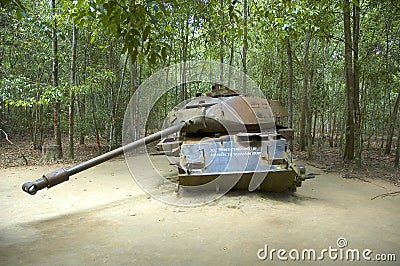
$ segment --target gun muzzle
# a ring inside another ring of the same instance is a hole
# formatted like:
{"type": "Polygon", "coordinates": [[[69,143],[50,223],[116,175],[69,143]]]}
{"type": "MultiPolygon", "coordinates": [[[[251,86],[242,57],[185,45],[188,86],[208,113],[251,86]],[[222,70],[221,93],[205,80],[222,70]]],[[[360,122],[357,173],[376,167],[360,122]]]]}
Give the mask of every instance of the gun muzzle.
{"type": "Polygon", "coordinates": [[[23,190],[31,195],[35,195],[38,191],[44,188],[49,188],[56,185],[69,180],[70,175],[67,170],[63,169],[59,169],[57,170],[52,172],[45,175],[43,175],[43,177],[32,182],[27,182],[22,185],[23,190]]]}

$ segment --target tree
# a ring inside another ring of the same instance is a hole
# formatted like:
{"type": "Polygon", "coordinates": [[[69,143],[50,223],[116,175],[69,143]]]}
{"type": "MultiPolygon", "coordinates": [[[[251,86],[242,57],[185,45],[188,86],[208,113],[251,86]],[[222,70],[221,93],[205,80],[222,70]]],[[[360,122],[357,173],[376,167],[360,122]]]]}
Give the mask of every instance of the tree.
{"type": "Polygon", "coordinates": [[[294,78],[293,69],[293,59],[292,52],[290,44],[290,40],[288,36],[286,36],[285,39],[286,49],[287,53],[288,71],[288,109],[289,115],[288,126],[293,129],[293,82],[294,78]]]}
{"type": "Polygon", "coordinates": [[[311,37],[310,33],[307,32],[305,37],[304,46],[303,72],[303,83],[302,90],[301,113],[300,127],[299,150],[304,151],[306,147],[306,128],[308,123],[312,124],[311,123],[311,121],[307,121],[307,117],[308,113],[311,110],[308,110],[308,98],[309,90],[308,92],[309,74],[309,50],[311,37]]]}
{"type": "Polygon", "coordinates": [[[385,154],[390,154],[392,146],[392,141],[396,124],[397,116],[400,104],[400,88],[399,88],[396,99],[394,107],[389,119],[389,131],[387,137],[386,143],[385,154]]]}
{"type": "Polygon", "coordinates": [[[74,24],[72,28],[71,54],[70,83],[71,88],[69,94],[70,92],[69,111],[69,158],[74,159],[74,128],[75,108],[75,92],[77,84],[77,80],[76,76],[77,76],[76,70],[77,62],[77,50],[78,34],[78,30],[74,24]]]}
{"type": "Polygon", "coordinates": [[[353,113],[354,119],[354,144],[355,158],[355,162],[358,167],[361,167],[362,162],[362,158],[361,123],[361,116],[359,100],[360,91],[359,72],[360,65],[359,56],[359,43],[360,21],[360,4],[358,0],[353,2],[353,68],[354,96],[354,109],[353,113]]]}
{"type": "Polygon", "coordinates": [[[350,4],[349,0],[343,0],[343,15],[344,37],[344,42],[345,50],[344,48],[345,59],[344,63],[345,75],[346,101],[346,121],[345,142],[344,155],[343,157],[344,161],[352,161],[354,158],[354,126],[355,128],[354,113],[355,108],[354,105],[354,84],[352,46],[351,36],[350,19],[350,4]]]}
{"type": "MultiPolygon", "coordinates": [[[[53,15],[52,32],[52,39],[53,55],[52,72],[53,88],[57,88],[59,84],[59,76],[58,69],[59,71],[58,56],[58,45],[57,28],[57,24],[56,13],[57,15],[56,6],[56,0],[51,0],[51,10],[53,15]]],[[[57,150],[55,155],[55,159],[61,159],[62,157],[61,131],[61,102],[57,98],[54,107],[54,139],[57,150]]]]}
{"type": "MultiPolygon", "coordinates": [[[[244,0],[243,5],[243,37],[242,56],[242,67],[244,74],[247,74],[247,59],[248,39],[248,1],[246,0],[244,0]]],[[[246,75],[244,75],[243,79],[243,90],[246,91],[246,75]]]]}

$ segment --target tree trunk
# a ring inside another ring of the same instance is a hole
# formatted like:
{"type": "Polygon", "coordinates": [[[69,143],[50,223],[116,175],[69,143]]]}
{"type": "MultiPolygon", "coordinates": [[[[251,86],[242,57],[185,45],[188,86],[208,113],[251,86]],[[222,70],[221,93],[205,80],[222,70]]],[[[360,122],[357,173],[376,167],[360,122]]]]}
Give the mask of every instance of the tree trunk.
{"type": "MultiPolygon", "coordinates": [[[[108,98],[109,122],[110,122],[109,133],[109,137],[108,141],[109,147],[109,151],[113,150],[115,148],[115,144],[114,133],[115,127],[114,108],[116,99],[115,92],[115,86],[117,82],[109,81],[109,90],[110,94],[108,98]]],[[[114,44],[112,40],[110,39],[109,47],[108,62],[110,69],[114,69],[116,73],[117,71],[116,60],[114,60],[114,44]]]]}
{"type": "MultiPolygon", "coordinates": [[[[130,61],[130,70],[131,92],[131,97],[136,93],[140,93],[137,90],[140,85],[141,81],[141,71],[140,67],[137,63],[137,61],[132,61],[132,58],[130,61]]],[[[133,126],[134,130],[133,135],[134,133],[133,139],[136,140],[140,137],[140,130],[141,130],[138,124],[139,103],[137,103],[138,95],[136,98],[136,95],[133,99],[133,103],[134,109],[132,115],[133,126]]],[[[178,98],[176,93],[175,98],[176,101],[178,98]]],[[[134,152],[137,153],[136,149],[134,152]]]]}
{"type": "MultiPolygon", "coordinates": [[[[80,122],[81,123],[83,124],[85,120],[86,116],[86,97],[85,95],[81,95],[78,99],[79,116],[80,122]]],[[[82,126],[80,130],[79,140],[79,144],[82,145],[86,144],[85,143],[85,131],[86,131],[84,126],[82,126]]]]}
{"type": "Polygon", "coordinates": [[[187,91],[186,77],[187,73],[187,55],[188,51],[189,33],[189,19],[188,17],[185,21],[185,26],[183,30],[182,28],[182,60],[183,62],[181,72],[181,101],[183,101],[187,99],[188,98],[187,91]]]}
{"type": "Polygon", "coordinates": [[[54,135],[55,145],[58,146],[61,152],[59,153],[61,157],[57,159],[61,159],[63,154],[62,152],[61,137],[61,125],[60,127],[61,121],[60,123],[61,115],[61,103],[58,101],[56,101],[54,109],[53,119],[54,123],[54,135]]]}
{"type": "Polygon", "coordinates": [[[290,44],[290,41],[288,37],[285,38],[286,47],[288,62],[288,114],[289,112],[288,124],[289,128],[293,128],[293,82],[294,78],[293,69],[293,59],[292,52],[290,44]]]}
{"type": "Polygon", "coordinates": [[[397,145],[396,149],[395,164],[395,168],[398,168],[399,167],[400,155],[400,127],[399,130],[397,137],[397,145]]]}
{"type": "Polygon", "coordinates": [[[90,94],[90,96],[92,108],[91,112],[92,116],[92,121],[94,129],[95,136],[97,147],[97,151],[99,155],[101,154],[101,150],[100,135],[98,126],[95,113],[96,108],[94,92],[92,87],[90,87],[91,96],[90,94]]]}
{"type": "Polygon", "coordinates": [[[74,159],[74,128],[75,106],[75,88],[77,85],[76,74],[77,52],[77,46],[78,32],[77,27],[73,26],[72,36],[71,55],[70,84],[71,88],[72,88],[70,92],[69,115],[68,125],[69,131],[69,157],[70,159],[74,159]]]}
{"type": "Polygon", "coordinates": [[[306,33],[304,45],[304,49],[303,72],[303,77],[302,96],[301,113],[300,128],[299,149],[302,151],[304,151],[306,147],[306,141],[307,143],[306,136],[307,117],[308,113],[308,94],[309,72],[309,46],[311,38],[311,35],[308,33],[306,33]]]}
{"type": "Polygon", "coordinates": [[[231,82],[233,71],[233,67],[232,67],[234,59],[234,40],[232,39],[230,46],[229,64],[229,74],[228,83],[228,87],[231,87],[231,82]]]}
{"type": "MultiPolygon", "coordinates": [[[[284,84],[285,76],[285,68],[286,70],[285,64],[285,60],[284,56],[281,55],[280,65],[280,72],[279,79],[277,83],[278,89],[278,98],[279,102],[283,103],[285,98],[284,95],[286,95],[286,92],[284,84]]],[[[281,49],[280,51],[282,51],[281,49]]]]}
{"type": "Polygon", "coordinates": [[[58,161],[61,157],[61,151],[59,146],[57,145],[44,145],[42,148],[42,156],[39,162],[42,163],[53,163],[58,161]]]}
{"type": "MultiPolygon", "coordinates": [[[[261,75],[260,85],[260,89],[268,95],[268,88],[266,88],[265,87],[265,81],[267,74],[269,64],[269,60],[266,56],[264,59],[261,75]],[[265,88],[265,90],[263,89],[265,88]]],[[[279,84],[278,87],[279,89],[279,84]]]]}
{"type": "Polygon", "coordinates": [[[331,130],[330,134],[329,145],[331,148],[335,146],[334,136],[335,137],[336,135],[335,134],[337,125],[336,120],[337,114],[335,111],[333,114],[333,118],[332,125],[330,129],[331,130]]]}
{"type": "MultiPolygon", "coordinates": [[[[308,75],[309,82],[309,86],[307,89],[307,103],[306,107],[307,119],[306,117],[307,123],[306,131],[307,153],[307,158],[310,159],[313,157],[312,152],[312,143],[313,145],[312,136],[312,123],[313,113],[314,113],[311,109],[312,95],[312,90],[315,86],[314,81],[314,67],[312,67],[311,70],[308,75]]],[[[315,122],[317,120],[317,116],[315,113],[314,117],[315,122]]],[[[314,56],[312,56],[312,62],[314,62],[314,56]]],[[[321,121],[322,126],[323,128],[323,121],[321,121]]],[[[305,39],[311,39],[311,35],[310,37],[305,39]]],[[[310,42],[310,40],[307,41],[310,42]]]]}
{"type": "Polygon", "coordinates": [[[118,136],[119,132],[118,123],[118,113],[120,98],[123,87],[124,81],[125,81],[126,71],[129,56],[127,53],[126,56],[123,67],[123,70],[116,98],[114,103],[113,112],[113,132],[114,146],[110,147],[113,149],[119,145],[118,136]]]}
{"type": "MultiPolygon", "coordinates": [[[[229,62],[229,72],[228,83],[228,87],[231,87],[231,82],[233,70],[234,54],[235,43],[235,39],[231,37],[230,47],[229,62]]],[[[232,28],[235,24],[234,19],[233,21],[232,16],[230,16],[230,23],[232,28]]],[[[233,9],[232,3],[230,0],[230,5],[229,9],[233,9]]]]}
{"type": "MultiPolygon", "coordinates": [[[[56,0],[51,0],[51,7],[53,16],[52,35],[53,62],[52,65],[52,75],[53,87],[57,87],[59,83],[58,70],[58,44],[57,33],[56,10],[56,0]]],[[[53,116],[54,132],[54,137],[55,145],[58,146],[59,152],[56,153],[56,155],[61,157],[55,159],[62,159],[61,132],[60,120],[61,116],[61,102],[57,99],[55,103],[53,116]]]]}
{"type": "Polygon", "coordinates": [[[358,51],[359,31],[360,9],[359,5],[353,4],[353,40],[354,62],[353,66],[354,72],[354,98],[353,96],[354,102],[354,140],[355,160],[356,166],[361,167],[362,161],[362,152],[361,129],[361,114],[359,104],[359,97],[360,93],[359,84],[359,70],[358,51]]]}
{"type": "MultiPolygon", "coordinates": [[[[385,97],[384,112],[382,113],[386,113],[386,107],[388,107],[388,112],[390,112],[390,108],[389,105],[391,101],[390,99],[391,92],[390,94],[391,89],[389,85],[389,74],[390,76],[389,67],[389,46],[390,40],[389,42],[390,35],[389,37],[390,28],[389,21],[386,20],[385,25],[386,49],[384,58],[385,60],[385,77],[384,79],[385,97]]],[[[396,114],[391,113],[390,115],[388,132],[386,144],[385,149],[385,154],[390,154],[392,143],[393,132],[394,130],[395,125],[392,125],[392,121],[395,121],[397,116],[397,112],[396,114]]],[[[382,145],[383,147],[384,143],[382,140],[382,145]]]]}
{"type": "MultiPolygon", "coordinates": [[[[312,154],[312,131],[312,124],[313,112],[309,110],[307,116],[307,121],[308,119],[307,126],[307,131],[306,129],[307,135],[306,133],[307,139],[307,157],[308,159],[312,159],[313,155],[312,154]]],[[[314,116],[314,120],[316,120],[317,119],[315,115],[314,116]]]]}
{"type": "MultiPolygon", "coordinates": [[[[311,141],[313,145],[315,142],[315,138],[317,137],[316,134],[317,122],[318,118],[318,114],[316,113],[314,113],[314,117],[312,129],[311,141]]],[[[323,114],[320,115],[323,117],[323,114]]],[[[323,119],[322,117],[321,119],[323,119]]]]}
{"type": "MultiPolygon", "coordinates": [[[[219,39],[219,46],[220,52],[219,50],[220,56],[220,80],[221,84],[224,84],[224,48],[225,50],[224,43],[224,38],[222,34],[220,34],[219,39]]],[[[225,27],[224,16],[224,0],[220,0],[220,22],[221,20],[223,24],[220,26],[223,28],[225,27]]]]}
{"type": "Polygon", "coordinates": [[[248,1],[246,0],[244,0],[243,5],[243,27],[244,25],[243,32],[243,39],[242,58],[242,68],[245,75],[243,75],[243,83],[242,87],[244,92],[246,92],[247,80],[246,81],[247,67],[247,58],[248,38],[248,1]]]}
{"type": "Polygon", "coordinates": [[[398,90],[398,94],[396,100],[392,113],[389,120],[389,131],[387,137],[385,152],[385,154],[390,154],[392,145],[392,141],[394,133],[398,111],[400,103],[400,87],[398,90]]]}
{"type": "MultiPolygon", "coordinates": [[[[38,150],[42,149],[43,141],[42,137],[43,127],[42,123],[43,109],[42,105],[38,104],[35,104],[34,106],[35,120],[34,124],[33,141],[33,148],[34,150],[38,150]]],[[[39,101],[40,97],[40,92],[37,92],[37,95],[36,100],[39,101]]]]}
{"type": "Polygon", "coordinates": [[[130,87],[131,89],[129,93],[129,98],[133,96],[136,90],[137,86],[137,79],[136,62],[132,61],[132,59],[131,58],[129,62],[130,78],[130,87]]]}
{"type": "Polygon", "coordinates": [[[344,161],[348,162],[354,160],[354,95],[354,76],[352,70],[352,47],[350,23],[350,4],[348,0],[343,0],[343,10],[345,46],[345,75],[346,97],[346,116],[345,139],[344,155],[343,157],[344,161]]]}

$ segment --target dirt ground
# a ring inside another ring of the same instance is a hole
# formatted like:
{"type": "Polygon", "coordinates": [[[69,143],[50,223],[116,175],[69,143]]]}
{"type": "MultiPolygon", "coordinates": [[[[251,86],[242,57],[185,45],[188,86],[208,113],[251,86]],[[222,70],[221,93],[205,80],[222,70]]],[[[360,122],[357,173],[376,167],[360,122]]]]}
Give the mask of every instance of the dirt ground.
{"type": "MultiPolygon", "coordinates": [[[[272,261],[270,257],[261,261],[256,254],[267,245],[269,249],[298,249],[300,253],[305,249],[315,249],[318,256],[321,250],[331,247],[338,249],[337,238],[346,238],[347,246],[338,250],[355,249],[361,250],[372,249],[371,259],[377,254],[396,254],[397,262],[371,262],[367,265],[398,265],[400,258],[400,194],[394,194],[373,198],[381,194],[399,191],[400,187],[378,179],[346,179],[332,172],[327,173],[311,166],[307,167],[308,172],[319,173],[316,179],[308,180],[293,194],[281,194],[239,191],[233,191],[216,201],[200,207],[176,207],[159,202],[145,194],[133,180],[122,157],[71,177],[71,181],[47,190],[39,191],[37,195],[31,196],[21,191],[22,183],[36,179],[43,174],[61,167],[62,165],[1,168],[0,189],[0,265],[90,265],[95,264],[118,265],[189,265],[225,265],[284,264],[275,254],[272,261]]],[[[317,263],[341,265],[345,260],[331,259],[325,252],[325,258],[317,263]]],[[[288,258],[289,264],[309,264],[304,261],[298,261],[288,258]]],[[[349,262],[349,264],[366,265],[364,259],[358,262],[349,262]]],[[[165,158],[156,156],[161,164],[165,158]]],[[[171,171],[170,166],[165,165],[165,171],[171,171]]]]}

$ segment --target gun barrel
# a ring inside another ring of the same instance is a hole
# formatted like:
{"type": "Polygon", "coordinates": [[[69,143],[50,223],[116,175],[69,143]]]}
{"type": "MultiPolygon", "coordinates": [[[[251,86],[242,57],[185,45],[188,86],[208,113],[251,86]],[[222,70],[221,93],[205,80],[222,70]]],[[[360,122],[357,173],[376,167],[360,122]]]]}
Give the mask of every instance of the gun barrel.
{"type": "Polygon", "coordinates": [[[185,126],[185,121],[178,124],[167,128],[163,130],[133,142],[121,147],[79,164],[66,169],[59,169],[50,173],[43,175],[43,177],[32,182],[27,182],[22,185],[22,190],[32,195],[36,194],[38,190],[40,190],[47,187],[48,188],[69,180],[69,177],[73,175],[88,169],[111,159],[118,156],[123,154],[124,152],[134,150],[147,144],[151,143],[160,139],[164,136],[168,136],[169,135],[180,131],[183,126],[185,126]]]}

